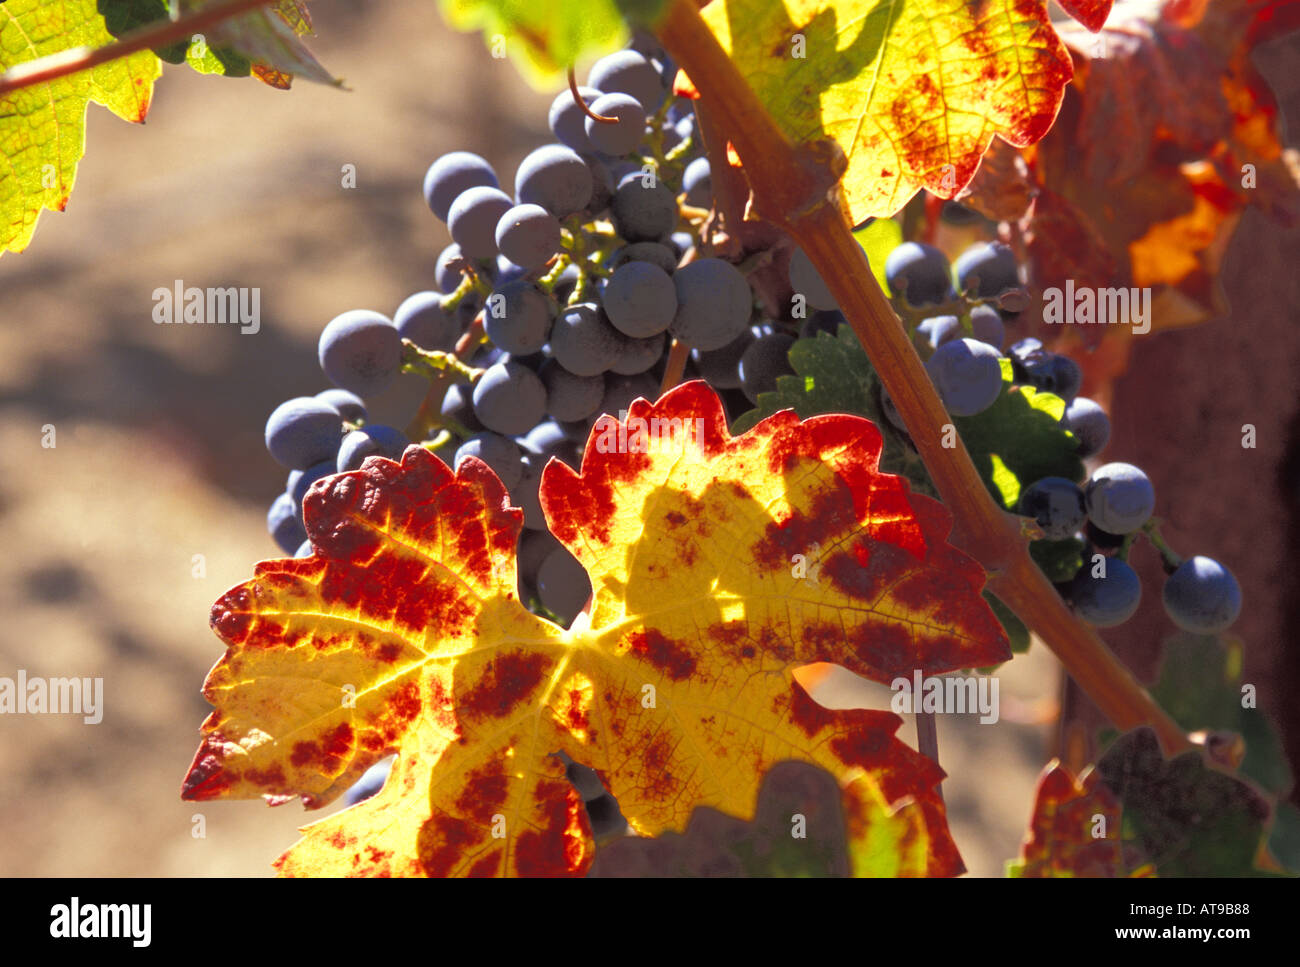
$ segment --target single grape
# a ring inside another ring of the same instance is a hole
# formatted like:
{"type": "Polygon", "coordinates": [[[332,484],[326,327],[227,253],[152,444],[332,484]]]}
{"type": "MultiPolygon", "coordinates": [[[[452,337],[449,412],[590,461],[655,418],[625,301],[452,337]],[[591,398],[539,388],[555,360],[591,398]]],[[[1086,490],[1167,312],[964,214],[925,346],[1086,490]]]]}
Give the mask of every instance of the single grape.
{"type": "Polygon", "coordinates": [[[805,320],[800,329],[799,338],[815,338],[817,333],[824,332],[837,339],[840,326],[848,322],[840,310],[817,310],[805,320]]]}
{"type": "Polygon", "coordinates": [[[1224,631],[1235,622],[1241,611],[1242,601],[1240,588],[1231,571],[1215,560],[1204,556],[1195,556],[1181,563],[1165,583],[1162,597],[1166,612],[1178,627],[1193,634],[1210,635],[1224,631]]]}
{"type": "Polygon", "coordinates": [[[1104,561],[1104,577],[1093,577],[1094,566],[1086,561],[1071,583],[1069,595],[1076,611],[1083,620],[1096,627],[1112,627],[1127,621],[1137,610],[1141,597],[1141,584],[1137,574],[1126,562],[1117,558],[1109,558],[1104,561]]]}
{"type": "Polygon", "coordinates": [[[759,393],[776,391],[777,377],[795,372],[788,359],[789,350],[795,341],[793,337],[784,333],[776,332],[756,339],[743,352],[739,367],[742,391],[751,402],[757,404],[759,393]]]}
{"type": "Polygon", "coordinates": [[[458,472],[463,461],[471,455],[488,465],[501,481],[506,490],[517,485],[522,477],[523,469],[520,449],[513,441],[502,435],[490,432],[485,432],[470,438],[457,450],[453,459],[453,466],[458,472]]]}
{"type": "Polygon", "coordinates": [[[468,257],[485,259],[497,256],[496,228],[501,218],[512,206],[511,199],[500,189],[488,187],[476,187],[463,192],[453,201],[448,218],[448,227],[453,240],[459,245],[463,254],[468,257]]]}
{"type": "Polygon", "coordinates": [[[525,452],[522,462],[523,469],[520,481],[509,490],[511,504],[524,512],[523,527],[532,530],[545,530],[547,526],[545,517],[539,501],[540,480],[544,462],[525,452]]]}
{"type": "Polygon", "coordinates": [[[717,349],[706,351],[695,349],[691,350],[691,357],[699,372],[700,377],[716,389],[741,389],[740,363],[745,351],[757,339],[754,330],[748,326],[732,341],[717,349]]]}
{"type": "Polygon", "coordinates": [[[669,330],[673,336],[692,347],[705,351],[721,348],[739,336],[748,324],[754,300],[745,276],[731,264],[713,257],[700,258],[679,269],[673,277],[678,303],[678,309],[669,330]]]}
{"type": "Polygon", "coordinates": [[[639,339],[657,335],[667,330],[677,310],[677,298],[672,278],[660,268],[647,262],[632,261],[616,269],[610,277],[603,292],[603,305],[611,324],[625,335],[639,339]]]}
{"type": "Polygon", "coordinates": [[[364,403],[359,396],[346,390],[337,388],[330,388],[316,394],[315,398],[337,410],[343,420],[350,422],[363,422],[367,417],[367,411],[364,403]]]}
{"type": "Polygon", "coordinates": [[[675,251],[667,246],[658,242],[633,242],[615,251],[607,264],[612,271],[630,262],[636,261],[647,262],[656,266],[670,276],[675,272],[679,258],[675,251]]]}
{"type": "Polygon", "coordinates": [[[443,294],[430,291],[416,292],[403,301],[394,315],[393,321],[401,338],[409,339],[419,347],[428,350],[450,350],[461,333],[461,323],[458,313],[443,310],[443,294]]]}
{"type": "Polygon", "coordinates": [[[517,567],[520,586],[535,587],[538,572],[542,563],[551,552],[563,546],[549,530],[534,530],[526,529],[521,532],[517,546],[517,567]]]}
{"type": "MultiPolygon", "coordinates": [[[[1088,521],[1084,529],[1084,536],[1089,544],[1099,551],[1106,553],[1111,553],[1122,547],[1126,537],[1121,534],[1113,534],[1098,527],[1092,521],[1088,521]]],[[[1086,493],[1085,495],[1085,507],[1086,505],[1086,493]]]]}
{"type": "Polygon", "coordinates": [[[383,392],[398,374],[401,363],[401,336],[392,321],[379,313],[366,310],[352,310],[335,317],[324,327],[319,340],[319,363],[326,377],[338,387],[351,391],[364,398],[371,398],[383,392]]]}
{"type": "Polygon", "coordinates": [[[1085,488],[1085,499],[1089,519],[1106,532],[1119,535],[1131,533],[1141,527],[1151,516],[1155,505],[1154,491],[1149,478],[1138,468],[1128,463],[1114,462],[1101,466],[1094,471],[1085,488]]]}
{"type": "Polygon", "coordinates": [[[274,501],[268,511],[267,518],[268,533],[272,536],[279,548],[286,554],[291,554],[307,539],[305,531],[298,520],[295,504],[290,494],[282,493],[274,501]]]}
{"type": "Polygon", "coordinates": [[[600,413],[619,418],[621,413],[629,409],[633,401],[641,397],[653,402],[659,395],[659,381],[645,372],[629,376],[610,375],[606,377],[606,389],[600,408],[600,413]]]}
{"type": "Polygon", "coordinates": [[[426,173],[423,184],[423,191],[426,202],[438,219],[444,222],[448,221],[450,209],[457,196],[472,188],[479,187],[498,188],[499,184],[496,174],[486,160],[475,154],[463,151],[455,151],[442,156],[433,163],[426,173]]]}
{"type": "Polygon", "coordinates": [[[538,569],[537,582],[538,595],[543,605],[557,617],[567,627],[584,607],[592,592],[590,579],[580,562],[563,546],[549,553],[538,569]]]}
{"type": "Polygon", "coordinates": [[[452,384],[446,391],[440,409],[441,414],[454,420],[471,433],[478,433],[485,429],[474,415],[472,405],[472,391],[470,387],[464,384],[452,384]]]}
{"type": "Polygon", "coordinates": [[[1057,540],[1067,539],[1085,525],[1086,515],[1083,492],[1079,486],[1066,478],[1051,476],[1040,479],[1022,491],[1019,501],[1019,514],[1035,518],[1048,539],[1057,540]]]}
{"type": "MultiPolygon", "coordinates": [[[[621,93],[635,98],[645,115],[651,115],[658,109],[664,98],[666,91],[659,70],[650,59],[634,50],[622,50],[601,58],[592,67],[588,77],[588,86],[607,94],[621,93]]],[[[593,111],[598,114],[605,114],[593,106],[593,111]]],[[[606,153],[615,154],[624,153],[611,151],[606,153]]]]}
{"type": "Polygon", "coordinates": [[[498,288],[489,299],[484,315],[484,329],[494,345],[513,355],[520,356],[538,352],[549,338],[554,315],[554,306],[549,297],[534,283],[522,280],[516,280],[498,288]]]}
{"type": "Polygon", "coordinates": [[[553,326],[550,339],[551,351],[558,362],[570,372],[580,376],[595,376],[603,374],[619,357],[624,350],[624,338],[609,322],[603,310],[593,303],[579,303],[562,309],[553,326]]]}
{"type": "Polygon", "coordinates": [[[789,281],[794,292],[803,295],[809,305],[815,309],[824,310],[839,309],[838,303],[825,282],[807,255],[799,247],[791,255],[788,268],[789,281]]]}
{"type": "Polygon", "coordinates": [[[592,177],[592,191],[590,199],[584,208],[584,212],[591,217],[600,216],[607,210],[612,200],[616,185],[616,181],[608,165],[600,158],[593,154],[583,154],[582,157],[592,177]]]}
{"type": "Polygon", "coordinates": [[[633,173],[625,178],[617,188],[611,203],[611,214],[615,229],[621,237],[630,242],[645,241],[655,241],[672,232],[677,223],[678,213],[676,198],[670,190],[657,180],[649,187],[645,187],[639,173],[633,173]]]}
{"type": "Polygon", "coordinates": [[[515,185],[518,202],[538,205],[560,219],[581,211],[591,202],[593,189],[592,170],[586,161],[570,148],[559,145],[547,145],[534,150],[525,157],[517,169],[515,185]]]}
{"type": "MultiPolygon", "coordinates": [[[[581,441],[574,441],[557,421],[545,419],[520,439],[519,443],[525,453],[538,457],[542,467],[552,456],[576,469],[580,463],[581,454],[578,448],[578,442],[585,442],[586,436],[585,431],[581,441]]],[[[574,425],[572,420],[568,425],[574,425]]]]}
{"type": "Polygon", "coordinates": [[[604,94],[590,105],[591,112],[604,118],[617,118],[616,122],[598,121],[591,117],[585,118],[585,130],[588,138],[598,151],[611,156],[622,156],[632,153],[641,142],[645,132],[646,115],[639,101],[633,96],[621,93],[604,94]]]}
{"type": "Polygon", "coordinates": [[[609,372],[616,375],[636,375],[653,369],[663,356],[667,338],[661,334],[644,338],[624,337],[623,348],[619,356],[609,367],[609,372]]]}
{"type": "Polygon", "coordinates": [[[529,271],[543,266],[559,251],[561,242],[561,227],[559,221],[545,209],[536,204],[522,204],[512,208],[502,215],[496,229],[496,243],[502,255],[517,266],[529,271]]]}
{"type": "Polygon", "coordinates": [[[686,166],[683,175],[683,188],[685,192],[687,204],[698,208],[709,209],[713,205],[710,162],[706,156],[695,159],[686,166]]]}
{"type": "Polygon", "coordinates": [[[974,288],[977,298],[994,298],[1007,289],[1020,287],[1017,261],[1013,251],[1005,244],[998,242],[985,242],[976,244],[965,250],[957,259],[954,266],[960,290],[966,292],[974,288]]]}
{"type": "Polygon", "coordinates": [[[265,431],[265,445],[272,458],[287,468],[302,470],[325,459],[333,459],[342,436],[341,415],[336,408],[321,400],[310,397],[297,397],[280,404],[267,420],[265,431]]]}
{"type": "Polygon", "coordinates": [[[960,338],[939,347],[925,365],[948,411],[954,416],[972,416],[985,410],[994,403],[1002,389],[1002,375],[999,361],[1001,354],[990,345],[967,338],[960,338]]]}
{"type": "MultiPolygon", "coordinates": [[[[452,294],[460,285],[463,278],[462,267],[452,265],[461,261],[474,261],[475,268],[491,282],[496,281],[497,269],[494,262],[484,262],[476,260],[467,260],[461,251],[460,246],[453,242],[441,251],[435,265],[435,275],[438,289],[445,294],[452,294]]],[[[477,306],[479,298],[476,293],[471,293],[463,304],[477,306]]]]}
{"type": "Polygon", "coordinates": [[[1110,422],[1103,408],[1093,400],[1082,397],[1075,397],[1067,406],[1061,421],[1063,427],[1074,434],[1078,442],[1077,452],[1080,457],[1087,458],[1095,455],[1105,448],[1111,433],[1110,422]]]}
{"type": "Polygon", "coordinates": [[[947,258],[941,250],[925,243],[905,242],[892,250],[886,260],[885,269],[886,281],[893,296],[902,296],[908,304],[914,307],[942,303],[949,298],[952,290],[951,269],[947,258]]]}
{"type": "Polygon", "coordinates": [[[293,484],[290,495],[294,503],[296,516],[299,524],[305,526],[305,520],[303,514],[303,501],[309,489],[318,481],[336,473],[336,461],[332,458],[316,464],[303,471],[293,484]]]}
{"type": "Polygon", "coordinates": [[[475,384],[473,392],[473,403],[475,415],[489,430],[509,436],[526,433],[536,425],[546,410],[546,390],[536,373],[516,361],[497,362],[487,369],[475,384]]]}
{"type": "Polygon", "coordinates": [[[512,262],[504,255],[497,255],[497,273],[495,286],[499,288],[522,278],[527,274],[528,270],[512,262]]]}
{"type": "Polygon", "coordinates": [[[370,767],[353,786],[348,789],[344,795],[345,805],[351,806],[371,797],[378,793],[384,786],[391,770],[393,761],[391,757],[370,767]]]}
{"type": "Polygon", "coordinates": [[[992,346],[1000,351],[1005,343],[1005,325],[1001,313],[989,306],[980,304],[973,307],[970,313],[970,319],[973,338],[992,346]]]}
{"type": "Polygon", "coordinates": [[[603,398],[605,389],[604,379],[600,376],[576,376],[565,369],[553,358],[543,365],[540,375],[547,392],[547,414],[557,420],[572,421],[584,419],[597,411],[603,398]]]}
{"type": "Polygon", "coordinates": [[[378,424],[370,424],[361,429],[351,431],[344,437],[338,453],[336,464],[337,471],[341,473],[359,469],[367,457],[376,455],[400,462],[403,453],[410,442],[405,433],[390,426],[378,424]]]}
{"type": "Polygon", "coordinates": [[[953,340],[961,337],[962,331],[958,317],[949,315],[925,318],[917,324],[917,332],[933,350],[953,340]]]}
{"type": "Polygon", "coordinates": [[[561,272],[554,285],[553,292],[555,303],[559,305],[566,305],[579,280],[579,272],[577,266],[570,262],[561,272]]]}
{"type": "MultiPolygon", "coordinates": [[[[561,143],[579,153],[588,153],[595,150],[585,132],[586,114],[574,99],[572,92],[566,88],[556,96],[549,109],[548,122],[551,130],[561,143]]],[[[591,86],[580,86],[577,91],[584,104],[590,106],[603,92],[591,86]]]]}

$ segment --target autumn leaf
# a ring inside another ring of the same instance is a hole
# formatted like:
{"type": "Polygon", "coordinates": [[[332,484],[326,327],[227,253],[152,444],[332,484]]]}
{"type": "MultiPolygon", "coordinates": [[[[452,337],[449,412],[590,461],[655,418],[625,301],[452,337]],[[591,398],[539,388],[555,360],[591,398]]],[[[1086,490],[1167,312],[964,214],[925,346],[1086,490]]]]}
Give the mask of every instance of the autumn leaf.
{"type": "MultiPolygon", "coordinates": [[[[0,95],[0,150],[7,162],[0,170],[0,250],[21,251],[28,245],[43,209],[63,211],[67,203],[84,149],[86,111],[91,102],[101,104],[126,121],[142,122],[149,109],[155,80],[162,70],[157,58],[148,50],[72,75],[0,95]]],[[[0,6],[0,71],[76,46],[97,47],[112,42],[94,0],[9,0],[0,6]]]]}
{"type": "Polygon", "coordinates": [[[1008,865],[1008,875],[1029,878],[1054,877],[1125,877],[1154,875],[1154,868],[1144,861],[1139,850],[1121,838],[1121,806],[1096,772],[1090,769],[1077,779],[1055,758],[1040,775],[1029,830],[1017,862],[1008,865]]]}
{"type": "MultiPolygon", "coordinates": [[[[1020,153],[1027,164],[984,165],[960,200],[994,218],[1018,223],[1024,234],[1036,289],[1064,288],[1068,279],[1078,288],[1151,288],[1151,329],[1173,329],[1220,316],[1228,309],[1217,280],[1224,251],[1248,205],[1286,225],[1300,215],[1296,175],[1281,146],[1278,107],[1269,86],[1250,61],[1253,47],[1300,26],[1300,5],[1261,0],[1220,0],[1210,3],[1167,2],[1119,5],[1099,35],[1067,27],[1061,33],[1076,67],[1055,127],[1036,145],[1020,153]]],[[[1054,327],[1050,335],[1063,337],[1056,348],[1088,347],[1086,392],[1106,384],[1124,370],[1134,334],[1128,325],[1054,327]]]]}
{"type": "Polygon", "coordinates": [[[590,613],[566,631],[525,611],[516,598],[514,548],[521,521],[496,477],[474,460],[455,473],[422,448],[409,448],[400,465],[380,458],[314,485],[303,505],[314,557],[266,562],[213,606],[213,626],[229,648],[210,674],[204,692],[215,707],[183,789],[185,799],[301,797],[310,809],[332,801],[374,761],[395,751],[394,771],[380,794],[306,829],[304,839],[277,861],[283,874],[583,874],[592,862],[592,846],[581,799],[567,781],[561,753],[592,768],[641,836],[684,830],[695,808],[706,806],[742,820],[753,817],[761,779],[776,762],[792,759],[827,769],[841,786],[854,872],[953,874],[961,869],[936,789],[943,772],[893,737],[902,720],[886,711],[822,709],[793,681],[794,668],[829,661],[878,681],[994,664],[1010,657],[1006,639],[981,595],[983,571],[945,541],[952,521],[942,506],[876,469],[882,441],[871,423],[845,414],[807,420],[781,412],[738,438],[728,434],[720,401],[702,382],[678,387],[654,404],[636,400],[625,424],[604,417],[588,441],[580,474],[553,460],[542,475],[541,500],[553,532],[582,561],[594,586],[590,613]]]}
{"type": "MultiPolygon", "coordinates": [[[[1048,18],[1046,2],[998,0],[954,3],[939,0],[782,0],[714,0],[701,13],[784,133],[797,144],[832,138],[849,161],[841,186],[854,223],[896,213],[921,187],[949,198],[970,181],[995,135],[1017,146],[1033,144],[1051,127],[1072,72],[1069,54],[1048,18]]],[[[1110,0],[1079,0],[1067,6],[1090,25],[1105,20],[1110,0]]]]}

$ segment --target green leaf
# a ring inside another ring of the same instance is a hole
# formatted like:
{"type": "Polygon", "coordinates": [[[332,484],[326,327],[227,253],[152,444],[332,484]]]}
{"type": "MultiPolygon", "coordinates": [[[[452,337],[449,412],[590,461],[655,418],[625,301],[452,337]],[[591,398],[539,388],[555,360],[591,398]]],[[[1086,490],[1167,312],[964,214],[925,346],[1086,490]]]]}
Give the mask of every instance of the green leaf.
{"type": "MultiPolygon", "coordinates": [[[[335,85],[341,84],[316,59],[297,37],[311,33],[311,22],[302,0],[281,0],[273,9],[260,9],[209,27],[203,34],[177,41],[154,51],[161,58],[171,64],[188,63],[197,73],[241,77],[256,71],[261,80],[279,87],[287,87],[290,77],[300,76],[307,80],[335,85]]],[[[118,37],[142,26],[167,19],[169,15],[169,0],[100,0],[99,5],[110,33],[118,37]]],[[[211,0],[180,0],[180,14],[192,13],[210,4],[211,0]]]]}
{"type": "MultiPolygon", "coordinates": [[[[147,114],[161,63],[151,51],[140,52],[87,70],[0,96],[0,150],[7,162],[0,170],[0,251],[21,251],[29,244],[42,209],[64,210],[84,151],[86,109],[91,102],[103,105],[125,120],[141,122],[147,114]]],[[[0,70],[76,47],[98,48],[114,41],[93,0],[10,0],[0,5],[0,70]]]]}
{"type": "Polygon", "coordinates": [[[1050,582],[1059,583],[1071,580],[1083,565],[1082,553],[1085,546],[1083,542],[1074,537],[1061,540],[1042,540],[1032,541],[1029,546],[1030,554],[1050,582]]]}
{"type": "Polygon", "coordinates": [[[1246,754],[1238,771],[1270,794],[1281,798],[1290,791],[1293,779],[1286,755],[1276,731],[1260,709],[1242,707],[1241,682],[1241,647],[1231,639],[1180,633],[1165,640],[1160,679],[1151,691],[1152,696],[1185,731],[1205,729],[1237,732],[1245,742],[1246,754]]]}
{"type": "Polygon", "coordinates": [[[873,273],[882,291],[889,292],[885,274],[885,263],[889,254],[903,242],[902,229],[898,221],[892,218],[876,218],[852,233],[866,254],[873,273]]]}
{"type": "Polygon", "coordinates": [[[1096,766],[1103,782],[1120,801],[1122,809],[1122,836],[1133,841],[1155,864],[1159,877],[1249,876],[1262,874],[1254,864],[1269,812],[1268,804],[1245,782],[1206,766],[1199,751],[1189,751],[1166,761],[1151,728],[1141,728],[1118,737],[1096,766]]]}
{"type": "Polygon", "coordinates": [[[464,31],[481,30],[493,57],[509,56],[526,80],[537,89],[550,90],[563,80],[567,68],[617,50],[625,44],[629,36],[628,21],[653,24],[667,7],[667,0],[585,0],[581,3],[569,2],[539,3],[535,0],[439,0],[444,17],[454,28],[464,31]]]}
{"type": "Polygon", "coordinates": [[[1007,634],[1012,652],[1018,654],[1027,652],[1030,646],[1030,635],[1028,629],[1009,607],[989,591],[985,590],[983,595],[1007,634]]]}
{"type": "Polygon", "coordinates": [[[1011,387],[1008,380],[1002,393],[990,408],[974,416],[953,418],[953,422],[977,469],[992,493],[1007,510],[1014,510],[1024,487],[1046,476],[1058,476],[1077,481],[1083,478],[1084,466],[1075,453],[1075,440],[1059,423],[1065,405],[1060,398],[1025,386],[1011,387]]]}
{"type": "Polygon", "coordinates": [[[841,325],[836,337],[820,331],[815,337],[797,340],[789,352],[789,360],[797,375],[778,377],[776,391],[760,394],[757,408],[740,415],[733,423],[732,433],[741,433],[751,428],[763,419],[783,409],[792,409],[803,419],[819,414],[846,413],[865,417],[873,422],[882,434],[884,445],[880,468],[883,472],[904,475],[917,491],[934,497],[936,493],[921,460],[902,435],[884,416],[880,406],[880,383],[850,326],[841,325]]]}

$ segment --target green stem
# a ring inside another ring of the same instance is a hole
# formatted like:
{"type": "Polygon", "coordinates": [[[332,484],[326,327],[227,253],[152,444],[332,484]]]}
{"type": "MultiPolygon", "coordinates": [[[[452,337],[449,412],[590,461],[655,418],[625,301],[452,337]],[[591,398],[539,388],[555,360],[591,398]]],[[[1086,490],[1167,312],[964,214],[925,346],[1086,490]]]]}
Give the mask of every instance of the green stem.
{"type": "Polygon", "coordinates": [[[1160,529],[1161,520],[1152,517],[1142,526],[1142,531],[1161,556],[1162,565],[1167,574],[1171,574],[1183,563],[1183,559],[1172,549],[1162,536],[1160,529]]]}
{"type": "Polygon", "coordinates": [[[402,372],[425,376],[431,380],[438,379],[443,372],[449,372],[460,378],[454,382],[471,382],[483,371],[463,363],[454,353],[424,350],[405,337],[402,341],[402,372]]]}

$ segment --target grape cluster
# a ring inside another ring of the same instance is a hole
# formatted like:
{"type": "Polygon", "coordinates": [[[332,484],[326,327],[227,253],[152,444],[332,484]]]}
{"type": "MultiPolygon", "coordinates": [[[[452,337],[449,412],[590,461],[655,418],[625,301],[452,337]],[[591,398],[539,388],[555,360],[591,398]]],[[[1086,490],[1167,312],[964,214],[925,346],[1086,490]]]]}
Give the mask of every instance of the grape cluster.
{"type": "Polygon", "coordinates": [[[555,141],[528,153],[514,173],[512,196],[489,161],[465,150],[437,157],[423,178],[423,199],[453,239],[435,260],[432,289],[411,294],[390,318],[368,309],[346,312],[326,324],[319,341],[319,366],[335,389],[282,404],[267,421],[266,448],[292,474],[268,514],[268,530],[285,553],[311,554],[302,523],[302,498],[313,483],[329,474],[359,468],[368,455],[397,458],[411,442],[427,446],[454,468],[473,455],[494,470],[525,517],[517,555],[521,595],[567,625],[585,605],[592,588],[583,567],[547,530],[538,495],[543,466],[553,457],[575,467],[594,424],[605,414],[616,417],[638,397],[658,398],[673,339],[691,351],[683,378],[714,377],[732,409],[744,408],[790,369],[786,354],[795,334],[755,317],[755,294],[744,272],[700,244],[699,228],[713,205],[711,174],[691,103],[670,93],[676,68],[652,39],[638,34],[631,47],[595,62],[584,85],[558,94],[547,117],[555,141]],[[420,371],[420,362],[458,374],[432,415],[428,439],[409,439],[401,429],[367,423],[366,407],[404,371],[420,371]]]}
{"type": "Polygon", "coordinates": [[[1145,473],[1131,464],[1113,461],[1096,468],[1082,487],[1063,477],[1044,477],[1023,490],[1017,508],[1022,515],[1034,518],[1048,540],[1075,540],[1083,546],[1082,561],[1075,574],[1057,585],[1082,619],[1097,627],[1112,627],[1127,621],[1139,608],[1142,592],[1140,578],[1127,561],[1126,554],[1139,533],[1146,532],[1160,552],[1167,576],[1162,599],[1166,612],[1179,628],[1197,634],[1213,634],[1226,630],[1238,617],[1241,607],[1240,590],[1231,572],[1217,561],[1200,555],[1182,562],[1162,542],[1151,518],[1155,505],[1154,489],[1145,473]]]}
{"type": "MultiPolygon", "coordinates": [[[[1141,602],[1141,581],[1126,559],[1137,534],[1145,532],[1160,553],[1167,575],[1163,596],[1164,609],[1178,628],[1198,634],[1213,634],[1229,628],[1241,611],[1240,589],[1228,568],[1202,555],[1183,562],[1163,542],[1151,517],[1155,507],[1154,489],[1144,472],[1129,463],[1112,462],[1096,468],[1084,484],[1054,475],[1032,482],[1020,493],[1018,512],[1037,521],[1046,542],[1074,542],[1082,562],[1071,574],[1054,574],[1058,588],[1083,619],[1096,627],[1113,627],[1131,618],[1141,602]]],[[[1000,242],[980,242],[968,248],[951,265],[942,251],[924,243],[904,242],[886,258],[885,275],[895,303],[941,399],[952,416],[967,417],[983,412],[997,400],[1003,388],[1003,349],[1008,333],[1028,302],[1014,250],[1000,242]]],[[[1082,368],[1068,356],[1047,350],[1038,338],[1019,338],[1006,349],[1014,384],[1058,396],[1066,405],[1060,424],[1074,436],[1077,456],[1090,459],[1106,448],[1111,434],[1110,420],[1099,403],[1078,395],[1083,383],[1082,368]]],[[[834,309],[833,300],[805,258],[791,262],[791,283],[809,293],[809,302],[820,309],[834,309]]],[[[889,420],[906,435],[906,429],[886,392],[882,394],[882,409],[889,420]]]]}

